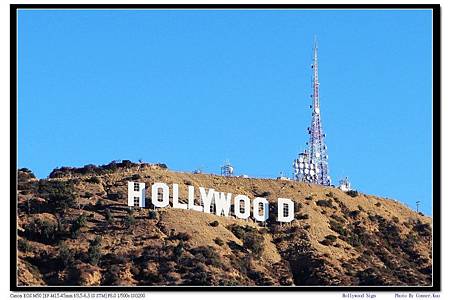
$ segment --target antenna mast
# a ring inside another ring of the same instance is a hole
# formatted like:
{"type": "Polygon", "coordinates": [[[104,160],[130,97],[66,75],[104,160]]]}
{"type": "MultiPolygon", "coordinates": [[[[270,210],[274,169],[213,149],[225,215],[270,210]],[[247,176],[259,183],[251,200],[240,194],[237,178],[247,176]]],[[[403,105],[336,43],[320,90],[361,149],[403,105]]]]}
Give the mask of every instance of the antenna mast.
{"type": "Polygon", "coordinates": [[[314,183],[327,186],[331,185],[331,182],[329,174],[327,148],[324,141],[325,135],[321,124],[320,111],[319,83],[318,66],[318,44],[316,38],[314,38],[313,55],[313,60],[312,67],[313,71],[312,78],[312,105],[309,106],[312,110],[312,116],[311,125],[308,129],[309,138],[308,147],[304,152],[300,153],[298,157],[294,162],[294,180],[314,183]]]}

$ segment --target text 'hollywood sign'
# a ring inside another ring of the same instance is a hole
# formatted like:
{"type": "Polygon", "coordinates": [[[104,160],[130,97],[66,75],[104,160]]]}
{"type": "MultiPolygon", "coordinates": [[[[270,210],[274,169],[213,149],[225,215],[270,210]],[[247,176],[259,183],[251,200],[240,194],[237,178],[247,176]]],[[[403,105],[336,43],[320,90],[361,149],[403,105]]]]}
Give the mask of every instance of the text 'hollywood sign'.
{"type": "MultiPolygon", "coordinates": [[[[166,183],[156,182],[151,186],[151,202],[154,207],[161,208],[170,206],[170,191],[172,194],[172,208],[191,210],[228,217],[233,207],[233,213],[237,218],[246,219],[252,216],[256,221],[263,222],[269,218],[269,203],[267,199],[262,197],[257,197],[252,200],[245,195],[237,195],[233,197],[232,193],[218,192],[211,188],[199,187],[200,201],[196,204],[195,197],[195,187],[188,185],[188,203],[183,203],[179,202],[179,188],[178,184],[172,184],[171,190],[166,183]]],[[[145,207],[145,183],[132,182],[128,182],[128,206],[134,206],[145,207]]],[[[291,199],[283,198],[278,198],[277,203],[277,221],[282,222],[291,222],[294,218],[294,203],[291,199]]]]}

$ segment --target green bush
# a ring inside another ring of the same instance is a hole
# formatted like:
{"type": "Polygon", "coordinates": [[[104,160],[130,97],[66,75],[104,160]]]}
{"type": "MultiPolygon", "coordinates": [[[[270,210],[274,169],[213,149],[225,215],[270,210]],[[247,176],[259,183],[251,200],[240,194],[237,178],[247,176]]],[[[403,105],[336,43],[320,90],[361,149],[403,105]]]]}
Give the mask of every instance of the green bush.
{"type": "Polygon", "coordinates": [[[98,208],[101,208],[105,206],[105,204],[103,200],[102,199],[98,199],[96,202],[95,206],[98,208]]]}
{"type": "Polygon", "coordinates": [[[111,212],[110,209],[106,209],[105,212],[105,218],[108,224],[112,224],[114,221],[114,217],[113,217],[111,212]]]}
{"type": "Polygon", "coordinates": [[[243,246],[251,251],[256,257],[260,257],[263,251],[264,247],[264,239],[261,235],[251,232],[249,232],[245,234],[243,241],[243,246]]]}
{"type": "Polygon", "coordinates": [[[24,239],[20,239],[19,241],[18,239],[18,249],[23,252],[28,252],[32,250],[33,249],[29,242],[24,239]]]}
{"type": "Polygon", "coordinates": [[[350,212],[349,211],[349,215],[351,218],[355,218],[360,214],[360,210],[355,210],[350,212]]]}
{"type": "Polygon", "coordinates": [[[73,250],[70,250],[64,242],[61,242],[59,246],[58,253],[57,257],[62,267],[63,268],[64,268],[70,265],[74,262],[75,256],[75,254],[73,250]]]}
{"type": "Polygon", "coordinates": [[[86,215],[83,213],[75,219],[72,223],[71,230],[71,234],[72,238],[77,238],[82,228],[86,225],[87,221],[86,215]]]}
{"type": "Polygon", "coordinates": [[[331,240],[325,239],[321,241],[320,242],[320,243],[326,246],[329,246],[333,244],[333,242],[331,240]]]}
{"type": "Polygon", "coordinates": [[[378,201],[375,205],[375,206],[380,207],[381,205],[380,201],[379,203],[378,201]]]}
{"type": "Polygon", "coordinates": [[[101,238],[100,236],[96,236],[96,238],[90,242],[88,250],[88,257],[89,263],[94,264],[92,265],[97,265],[98,262],[101,256],[100,250],[101,242],[101,238]]]}
{"type": "Polygon", "coordinates": [[[302,220],[309,219],[309,216],[306,212],[305,214],[301,213],[297,213],[295,216],[296,219],[298,220],[302,220]]]}
{"type": "Polygon", "coordinates": [[[158,219],[158,215],[157,211],[153,210],[149,210],[148,215],[149,219],[155,220],[153,219],[158,219]]]}
{"type": "Polygon", "coordinates": [[[211,221],[210,226],[215,227],[217,227],[219,224],[220,223],[216,220],[212,222],[211,221]]]}
{"type": "Polygon", "coordinates": [[[318,206],[322,206],[331,208],[333,207],[332,202],[332,200],[318,200],[317,202],[316,200],[316,205],[318,206]]]}
{"type": "Polygon", "coordinates": [[[337,239],[337,237],[333,235],[328,235],[324,238],[326,239],[332,241],[330,242],[335,242],[337,239]]]}
{"type": "Polygon", "coordinates": [[[351,191],[347,191],[346,194],[352,197],[357,197],[359,195],[358,191],[354,190],[349,190],[351,191]]]}
{"type": "Polygon", "coordinates": [[[348,236],[347,242],[353,246],[356,247],[361,246],[362,243],[360,237],[356,234],[350,234],[350,236],[348,236]]]}
{"type": "Polygon", "coordinates": [[[432,235],[432,230],[430,224],[426,223],[419,223],[414,226],[414,230],[421,236],[428,236],[428,237],[432,235]]]}
{"type": "Polygon", "coordinates": [[[184,244],[183,240],[180,240],[180,241],[175,248],[174,247],[173,254],[174,258],[178,260],[180,258],[184,251],[184,244]]]}
{"type": "Polygon", "coordinates": [[[86,182],[87,182],[95,184],[99,184],[101,183],[101,179],[100,178],[96,176],[93,176],[91,177],[87,179],[86,178],[86,182]]]}
{"type": "Polygon", "coordinates": [[[127,214],[124,219],[123,222],[124,225],[126,229],[130,228],[135,225],[136,221],[133,215],[131,214],[127,214]]]}
{"type": "Polygon", "coordinates": [[[191,250],[191,252],[195,257],[198,260],[203,263],[219,267],[222,265],[220,256],[216,253],[212,247],[208,246],[207,247],[201,246],[202,247],[195,248],[191,250]]]}
{"type": "Polygon", "coordinates": [[[72,208],[77,205],[75,197],[73,193],[73,185],[68,182],[60,181],[54,181],[40,180],[39,185],[38,192],[41,197],[48,199],[48,207],[53,211],[61,212],[65,212],[68,208],[72,208]]]}
{"type": "Polygon", "coordinates": [[[123,194],[120,192],[116,192],[118,193],[107,193],[107,199],[115,201],[117,201],[117,200],[125,198],[123,194]]]}
{"type": "Polygon", "coordinates": [[[39,219],[34,219],[25,226],[25,234],[31,239],[46,243],[52,243],[56,241],[56,237],[58,233],[57,224],[47,221],[43,221],[39,219]]]}
{"type": "Polygon", "coordinates": [[[138,174],[133,174],[131,178],[133,179],[131,180],[136,180],[134,181],[141,179],[141,176],[138,174]]]}
{"type": "Polygon", "coordinates": [[[345,228],[339,223],[333,220],[330,220],[330,228],[334,231],[338,233],[343,236],[346,236],[347,232],[345,228]]]}
{"type": "Polygon", "coordinates": [[[220,238],[218,237],[214,239],[214,241],[217,245],[222,246],[226,243],[220,238]]]}
{"type": "Polygon", "coordinates": [[[238,225],[233,224],[230,228],[231,232],[239,239],[242,239],[244,237],[245,233],[245,232],[244,228],[238,225]]]}

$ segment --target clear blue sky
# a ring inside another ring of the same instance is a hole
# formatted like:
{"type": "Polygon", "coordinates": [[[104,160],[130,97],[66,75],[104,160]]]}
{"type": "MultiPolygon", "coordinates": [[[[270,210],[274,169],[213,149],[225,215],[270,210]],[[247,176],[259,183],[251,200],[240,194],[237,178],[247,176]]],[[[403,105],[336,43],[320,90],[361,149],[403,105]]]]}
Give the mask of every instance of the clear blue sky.
{"type": "Polygon", "coordinates": [[[247,10],[185,11],[181,10],[97,11],[21,10],[18,19],[19,78],[18,95],[18,166],[31,168],[39,178],[45,178],[54,167],[104,164],[117,159],[166,163],[172,170],[191,171],[200,167],[207,173],[219,173],[221,164],[228,158],[235,167],[236,173],[257,177],[276,177],[280,171],[292,175],[292,161],[305,146],[310,118],[310,70],[313,36],[317,35],[319,42],[319,73],[321,85],[321,112],[329,153],[329,164],[333,183],[347,175],[355,188],[363,192],[397,199],[413,207],[420,199],[424,213],[431,215],[432,154],[432,116],[431,11],[418,10],[338,11],[293,10],[289,11],[247,10]]]}

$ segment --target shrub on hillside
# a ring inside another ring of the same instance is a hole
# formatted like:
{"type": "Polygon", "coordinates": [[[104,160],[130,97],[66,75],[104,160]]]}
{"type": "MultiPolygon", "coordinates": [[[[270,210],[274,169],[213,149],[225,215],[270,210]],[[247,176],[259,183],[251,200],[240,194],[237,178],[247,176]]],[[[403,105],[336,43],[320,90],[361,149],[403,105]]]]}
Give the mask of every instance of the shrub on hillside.
{"type": "Polygon", "coordinates": [[[82,196],[85,198],[90,198],[94,196],[95,195],[90,192],[84,192],[86,193],[82,196]]]}
{"type": "Polygon", "coordinates": [[[350,212],[349,211],[349,215],[351,218],[355,218],[360,214],[360,210],[355,210],[350,212]]]}
{"type": "Polygon", "coordinates": [[[347,232],[345,228],[339,223],[334,220],[330,220],[330,228],[334,231],[338,233],[343,236],[346,236],[347,232]]]}
{"type": "Polygon", "coordinates": [[[331,208],[333,207],[332,202],[332,200],[328,199],[330,200],[320,200],[316,201],[316,205],[319,206],[327,207],[331,208]]]}
{"type": "Polygon", "coordinates": [[[69,249],[67,245],[63,242],[62,241],[59,245],[57,257],[58,260],[62,269],[72,264],[75,258],[75,253],[73,250],[69,249]]]}
{"type": "Polygon", "coordinates": [[[95,176],[94,176],[92,177],[91,177],[87,179],[86,178],[86,182],[94,184],[99,184],[101,183],[101,179],[99,177],[95,176]]]}
{"type": "Polygon", "coordinates": [[[32,250],[33,248],[28,241],[24,239],[20,239],[19,241],[18,239],[18,250],[24,252],[28,252],[32,250]]]}
{"type": "Polygon", "coordinates": [[[419,233],[420,236],[431,236],[432,232],[432,230],[430,224],[426,223],[419,223],[414,226],[414,230],[419,233]]]}
{"type": "Polygon", "coordinates": [[[20,170],[19,168],[17,175],[18,173],[18,182],[25,181],[27,181],[31,179],[35,179],[36,178],[32,171],[26,168],[21,168],[20,170]]]}
{"type": "Polygon", "coordinates": [[[330,242],[335,242],[337,239],[337,237],[333,235],[327,235],[326,237],[325,235],[325,239],[332,241],[330,242]]]}
{"type": "Polygon", "coordinates": [[[45,243],[55,243],[58,232],[57,229],[57,224],[49,221],[37,219],[33,219],[31,222],[25,225],[25,235],[30,239],[45,243]]]}
{"type": "Polygon", "coordinates": [[[76,204],[75,196],[73,193],[73,186],[71,183],[63,181],[56,181],[41,180],[39,181],[38,192],[40,197],[48,199],[48,205],[49,209],[53,211],[64,212],[69,208],[75,207],[77,203],[76,204]]]}
{"type": "Polygon", "coordinates": [[[112,224],[114,221],[114,217],[113,217],[111,212],[110,209],[107,208],[105,211],[105,218],[108,224],[112,224]]]}
{"type": "Polygon", "coordinates": [[[253,190],[253,193],[255,197],[259,197],[266,198],[270,196],[271,194],[270,192],[266,191],[261,191],[253,190]]]}
{"type": "Polygon", "coordinates": [[[252,232],[249,232],[245,234],[243,241],[243,246],[251,251],[254,256],[256,257],[260,257],[263,251],[264,247],[264,238],[260,235],[256,233],[252,232]]]}
{"type": "Polygon", "coordinates": [[[322,243],[320,244],[327,246],[329,246],[333,244],[333,242],[329,240],[325,239],[319,242],[322,243]]]}
{"type": "Polygon", "coordinates": [[[88,251],[88,257],[89,263],[94,264],[92,265],[97,265],[98,262],[101,256],[100,250],[101,242],[101,238],[100,236],[96,236],[96,237],[94,240],[90,241],[88,251]]]}
{"type": "Polygon", "coordinates": [[[243,238],[245,234],[245,230],[241,226],[233,224],[229,228],[234,235],[239,239],[241,239],[243,238]]]}
{"type": "Polygon", "coordinates": [[[107,193],[107,199],[115,201],[118,200],[123,199],[125,198],[123,194],[120,192],[116,192],[118,193],[107,193]]]}
{"type": "Polygon", "coordinates": [[[96,205],[96,208],[100,209],[104,207],[105,205],[104,201],[102,199],[98,199],[96,202],[95,207],[96,205]]]}
{"type": "Polygon", "coordinates": [[[221,265],[221,261],[220,257],[214,250],[211,246],[200,246],[202,247],[195,248],[191,250],[191,252],[195,257],[198,260],[208,265],[212,265],[218,267],[222,266],[221,265]]]}
{"type": "Polygon", "coordinates": [[[75,219],[72,223],[71,230],[71,234],[72,238],[77,238],[82,228],[86,225],[87,221],[86,215],[83,213],[75,219]]]}
{"type": "Polygon", "coordinates": [[[297,213],[295,216],[296,219],[298,220],[302,220],[309,219],[309,215],[306,213],[297,213]]]}
{"type": "Polygon", "coordinates": [[[220,246],[223,246],[225,243],[221,238],[217,237],[214,239],[214,241],[215,243],[220,246]]]}
{"type": "Polygon", "coordinates": [[[359,195],[358,191],[354,190],[349,190],[351,191],[347,191],[346,194],[352,197],[357,197],[359,195]]]}
{"type": "Polygon", "coordinates": [[[172,237],[175,237],[172,239],[175,239],[183,241],[187,241],[191,239],[192,238],[191,235],[186,232],[180,232],[178,233],[172,237]]]}
{"type": "Polygon", "coordinates": [[[210,226],[215,227],[217,227],[219,224],[220,223],[216,220],[212,222],[211,221],[210,226]]]}
{"type": "Polygon", "coordinates": [[[158,215],[157,211],[153,210],[149,210],[148,215],[149,219],[155,220],[153,219],[158,219],[158,215]]]}
{"type": "Polygon", "coordinates": [[[124,227],[128,229],[135,225],[136,221],[134,216],[133,215],[131,210],[131,214],[129,210],[129,213],[124,217],[123,222],[124,227]]]}
{"type": "Polygon", "coordinates": [[[156,167],[157,166],[162,169],[168,169],[168,166],[164,163],[156,163],[156,167]]]}
{"type": "Polygon", "coordinates": [[[184,242],[181,240],[180,240],[176,247],[173,250],[173,256],[174,260],[178,261],[181,257],[184,251],[184,242]]]}

